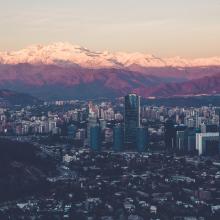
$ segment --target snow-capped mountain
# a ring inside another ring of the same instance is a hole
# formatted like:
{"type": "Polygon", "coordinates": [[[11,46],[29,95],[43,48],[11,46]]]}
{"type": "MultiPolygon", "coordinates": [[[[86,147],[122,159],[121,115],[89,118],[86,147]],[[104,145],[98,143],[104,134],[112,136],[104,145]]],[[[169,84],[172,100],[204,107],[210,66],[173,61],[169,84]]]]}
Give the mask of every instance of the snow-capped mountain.
{"type": "Polygon", "coordinates": [[[161,97],[165,97],[178,95],[199,94],[206,92],[212,94],[216,91],[220,92],[219,88],[220,78],[220,57],[188,60],[179,57],[169,58],[161,58],[151,55],[140,53],[129,53],[119,52],[111,53],[106,51],[102,52],[92,51],[83,47],[66,43],[54,43],[46,46],[40,45],[34,45],[18,51],[4,52],[0,52],[0,89],[10,89],[31,94],[43,99],[72,98],[89,98],[122,96],[130,92],[135,92],[144,97],[154,96],[161,97]]]}
{"type": "Polygon", "coordinates": [[[131,53],[119,52],[111,53],[107,51],[102,52],[98,51],[93,51],[81,46],[71,44],[67,43],[57,42],[59,43],[53,43],[45,46],[41,45],[33,45],[26,48],[18,51],[4,52],[0,52],[0,64],[17,64],[21,63],[38,64],[53,64],[61,66],[79,66],[87,68],[126,68],[130,69],[134,66],[139,66],[144,68],[155,67],[176,67],[180,68],[189,67],[199,67],[216,66],[220,66],[220,57],[205,58],[195,59],[185,59],[180,57],[166,58],[160,58],[153,55],[146,54],[140,53],[131,53]]]}

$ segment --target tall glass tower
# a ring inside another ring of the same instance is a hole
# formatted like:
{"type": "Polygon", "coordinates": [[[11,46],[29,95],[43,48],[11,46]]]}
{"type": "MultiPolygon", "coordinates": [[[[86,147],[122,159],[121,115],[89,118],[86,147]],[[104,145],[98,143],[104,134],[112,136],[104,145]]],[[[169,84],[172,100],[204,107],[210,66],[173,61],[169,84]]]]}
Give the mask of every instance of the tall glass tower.
{"type": "Polygon", "coordinates": [[[90,145],[91,149],[95,151],[99,151],[101,148],[101,130],[99,125],[97,124],[98,125],[93,125],[90,129],[90,145]]]}
{"type": "Polygon", "coordinates": [[[123,130],[121,125],[120,124],[116,125],[113,129],[113,150],[116,151],[121,151],[123,147],[123,130]]]}
{"type": "Polygon", "coordinates": [[[125,144],[129,145],[132,144],[136,144],[136,132],[138,127],[140,127],[140,96],[138,96],[135,94],[129,94],[123,99],[125,99],[124,108],[124,138],[125,144]]]}

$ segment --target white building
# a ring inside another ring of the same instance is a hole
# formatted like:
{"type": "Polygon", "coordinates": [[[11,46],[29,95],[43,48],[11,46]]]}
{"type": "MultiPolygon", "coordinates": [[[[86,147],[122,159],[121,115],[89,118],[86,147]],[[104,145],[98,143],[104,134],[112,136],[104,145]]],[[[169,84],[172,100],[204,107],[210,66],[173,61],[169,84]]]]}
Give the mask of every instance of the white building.
{"type": "Polygon", "coordinates": [[[206,154],[206,153],[216,149],[209,149],[212,148],[216,148],[216,142],[220,141],[219,140],[219,134],[218,132],[214,132],[212,133],[197,133],[196,136],[196,148],[198,151],[200,156],[201,155],[206,154]]]}

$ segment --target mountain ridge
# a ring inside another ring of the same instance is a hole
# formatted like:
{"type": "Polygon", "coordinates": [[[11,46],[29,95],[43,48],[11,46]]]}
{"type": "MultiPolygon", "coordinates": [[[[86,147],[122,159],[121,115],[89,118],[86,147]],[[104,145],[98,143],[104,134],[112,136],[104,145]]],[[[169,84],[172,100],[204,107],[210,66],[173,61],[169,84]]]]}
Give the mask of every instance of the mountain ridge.
{"type": "Polygon", "coordinates": [[[29,93],[34,96],[44,99],[64,99],[80,98],[113,97],[122,96],[130,92],[135,92],[144,97],[165,97],[183,95],[190,95],[211,93],[212,95],[215,90],[220,92],[218,88],[220,73],[220,58],[197,59],[190,61],[179,57],[163,59],[150,54],[115,52],[115,53],[95,51],[90,50],[84,47],[67,43],[54,43],[46,46],[35,45],[19,51],[11,52],[0,52],[0,89],[9,89],[24,93],[29,93]],[[206,83],[211,82],[215,89],[213,91],[206,83]],[[204,77],[212,77],[202,81],[198,81],[204,77]],[[204,88],[198,85],[197,81],[191,81],[196,79],[204,88]]]}
{"type": "Polygon", "coordinates": [[[21,63],[38,64],[54,64],[60,66],[69,66],[67,65],[79,66],[87,68],[126,68],[130,69],[131,66],[136,65],[142,67],[177,67],[175,68],[196,67],[220,66],[220,57],[201,58],[191,59],[182,58],[178,56],[169,58],[164,58],[158,57],[154,55],[136,52],[132,53],[120,52],[94,51],[82,46],[71,44],[67,42],[57,42],[46,45],[32,45],[23,49],[16,51],[4,52],[0,52],[0,64],[17,64],[21,63]]]}
{"type": "Polygon", "coordinates": [[[168,97],[183,97],[192,96],[190,97],[201,95],[213,95],[220,94],[220,75],[215,75],[213,76],[206,76],[201,78],[179,83],[166,83],[159,85],[155,87],[143,88],[139,88],[135,90],[136,93],[141,94],[145,94],[145,97],[170,98],[168,97]]]}

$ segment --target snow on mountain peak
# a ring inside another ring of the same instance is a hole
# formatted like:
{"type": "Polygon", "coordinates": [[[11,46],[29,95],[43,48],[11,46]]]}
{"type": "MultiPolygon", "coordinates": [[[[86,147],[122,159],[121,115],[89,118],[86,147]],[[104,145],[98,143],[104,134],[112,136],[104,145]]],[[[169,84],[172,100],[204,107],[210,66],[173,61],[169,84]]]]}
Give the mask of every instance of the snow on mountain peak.
{"type": "Polygon", "coordinates": [[[101,52],[89,50],[88,48],[66,42],[56,42],[45,46],[40,44],[36,45],[32,45],[24,49],[18,51],[4,52],[0,52],[0,63],[5,64],[15,64],[22,63],[39,64],[74,65],[79,65],[83,67],[94,68],[112,67],[117,68],[128,68],[133,65],[136,65],[142,67],[164,67],[168,66],[175,67],[185,67],[208,66],[220,66],[220,57],[204,58],[194,59],[190,60],[179,57],[167,58],[163,59],[150,54],[145,54],[137,52],[133,53],[118,52],[112,53],[108,51],[101,52]]]}

